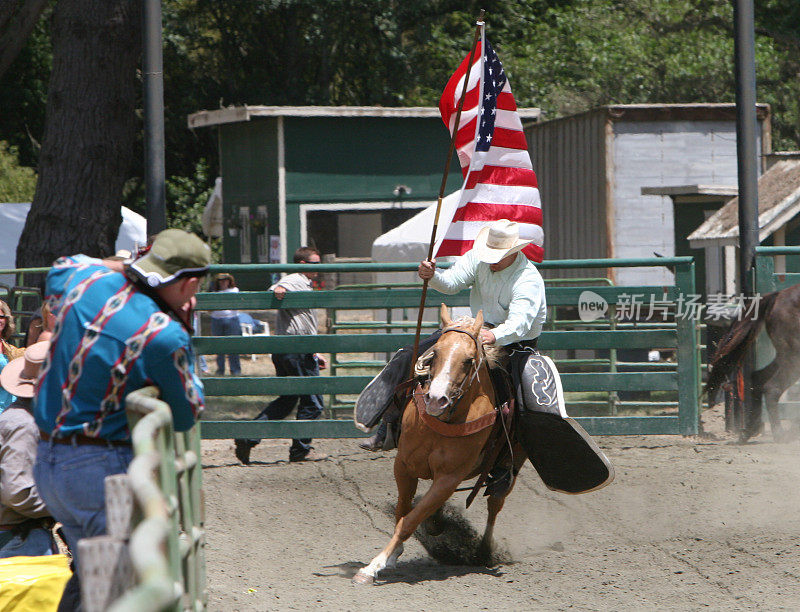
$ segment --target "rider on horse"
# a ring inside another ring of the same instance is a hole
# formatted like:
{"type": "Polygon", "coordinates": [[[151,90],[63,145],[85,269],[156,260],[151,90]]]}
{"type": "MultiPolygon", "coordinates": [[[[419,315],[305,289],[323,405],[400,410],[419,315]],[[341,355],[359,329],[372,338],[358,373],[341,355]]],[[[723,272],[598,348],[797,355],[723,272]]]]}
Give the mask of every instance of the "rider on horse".
{"type": "MultiPolygon", "coordinates": [[[[517,223],[503,219],[484,226],[474,241],[473,248],[458,259],[452,267],[443,271],[435,270],[435,261],[422,261],[418,269],[419,278],[430,280],[430,286],[443,293],[453,294],[470,287],[470,307],[474,317],[481,309],[487,326],[480,331],[480,339],[485,344],[505,347],[509,354],[507,372],[511,378],[518,414],[517,436],[537,470],[550,488],[572,492],[588,491],[608,482],[613,473],[605,458],[583,429],[566,415],[560,381],[553,362],[536,351],[537,341],[546,318],[545,284],[535,265],[521,251],[531,242],[519,239],[517,223]],[[566,474],[562,467],[565,458],[574,463],[566,474]]],[[[406,347],[397,352],[386,366],[360,394],[355,407],[355,424],[366,432],[376,426],[382,417],[384,421],[373,436],[360,445],[367,451],[390,450],[397,445],[400,411],[394,399],[397,386],[409,377],[413,349],[406,347]]],[[[435,344],[442,332],[438,331],[419,342],[420,355],[435,344]]]]}
{"type": "MultiPolygon", "coordinates": [[[[517,223],[506,220],[500,220],[482,228],[471,250],[457,260],[450,269],[439,271],[434,270],[435,261],[422,261],[417,274],[423,279],[430,279],[430,286],[443,293],[453,294],[471,286],[470,305],[473,316],[483,309],[485,322],[494,329],[482,328],[480,336],[484,344],[515,345],[508,348],[524,351],[534,349],[546,317],[544,281],[533,263],[519,252],[530,243],[519,239],[517,223]]],[[[376,434],[361,446],[367,450],[388,450],[396,445],[396,432],[393,428],[399,417],[398,410],[391,410],[396,386],[409,375],[413,350],[407,347],[397,352],[381,373],[363,390],[356,403],[356,423],[368,428],[374,426],[380,416],[385,414],[385,421],[376,434]],[[386,445],[387,423],[392,434],[386,445]]],[[[437,331],[420,343],[420,355],[436,342],[441,332],[437,331]]]]}

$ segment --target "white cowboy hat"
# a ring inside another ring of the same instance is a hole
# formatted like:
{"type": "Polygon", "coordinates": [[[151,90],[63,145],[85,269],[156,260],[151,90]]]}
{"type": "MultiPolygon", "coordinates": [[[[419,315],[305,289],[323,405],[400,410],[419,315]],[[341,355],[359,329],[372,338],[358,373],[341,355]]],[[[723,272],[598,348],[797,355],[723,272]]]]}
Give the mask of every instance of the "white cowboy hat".
{"type": "Polygon", "coordinates": [[[47,354],[50,345],[50,341],[42,341],[31,345],[25,351],[24,355],[9,362],[0,373],[0,383],[4,389],[10,393],[19,397],[30,398],[34,397],[34,389],[38,374],[47,354]]]}
{"type": "Polygon", "coordinates": [[[495,264],[505,257],[521,250],[533,241],[519,240],[518,223],[504,219],[500,219],[485,226],[480,230],[473,244],[473,248],[479,260],[488,264],[495,264]]]}

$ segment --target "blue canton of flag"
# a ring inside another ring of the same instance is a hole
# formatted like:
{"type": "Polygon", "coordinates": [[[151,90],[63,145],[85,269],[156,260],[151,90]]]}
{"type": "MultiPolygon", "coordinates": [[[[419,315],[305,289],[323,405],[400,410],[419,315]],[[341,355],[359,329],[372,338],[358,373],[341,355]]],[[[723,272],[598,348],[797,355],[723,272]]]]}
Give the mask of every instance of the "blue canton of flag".
{"type": "Polygon", "coordinates": [[[489,151],[494,132],[497,107],[497,99],[507,80],[502,64],[487,39],[485,45],[484,70],[482,104],[480,112],[481,116],[481,121],[476,142],[476,151],[489,151]]]}

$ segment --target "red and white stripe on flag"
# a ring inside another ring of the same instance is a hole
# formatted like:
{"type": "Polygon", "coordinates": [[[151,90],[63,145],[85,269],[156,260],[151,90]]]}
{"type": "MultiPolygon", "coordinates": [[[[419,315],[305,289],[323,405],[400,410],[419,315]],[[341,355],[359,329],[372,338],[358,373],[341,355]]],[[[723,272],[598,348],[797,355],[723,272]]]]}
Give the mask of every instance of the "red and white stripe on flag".
{"type": "MultiPolygon", "coordinates": [[[[455,144],[464,177],[460,200],[436,252],[437,256],[460,255],[470,250],[479,231],[487,223],[500,219],[517,221],[521,239],[533,241],[522,251],[530,260],[541,262],[544,254],[541,204],[537,181],[532,165],[515,100],[500,62],[483,32],[474,56],[455,144]]],[[[469,59],[468,54],[444,89],[439,106],[443,121],[452,135],[469,59]]]]}

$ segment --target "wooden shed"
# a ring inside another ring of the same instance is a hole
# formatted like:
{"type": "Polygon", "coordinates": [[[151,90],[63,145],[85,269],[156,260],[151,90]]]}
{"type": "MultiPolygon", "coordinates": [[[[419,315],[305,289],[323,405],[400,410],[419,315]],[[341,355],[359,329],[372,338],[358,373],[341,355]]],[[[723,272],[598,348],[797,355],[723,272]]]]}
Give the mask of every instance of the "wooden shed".
{"type": "MultiPolygon", "coordinates": [[[[758,179],[758,221],[759,243],[766,246],[800,245],[800,151],[770,154],[766,159],[767,171],[758,179]]],[[[738,197],[734,197],[686,237],[692,249],[705,249],[707,260],[719,262],[716,266],[708,266],[709,286],[719,287],[721,293],[734,294],[738,285],[738,251],[739,237],[738,214],[738,197]]],[[[800,256],[778,256],[775,263],[775,272],[800,272],[800,256]]]]}
{"type": "MultiPolygon", "coordinates": [[[[223,244],[226,263],[290,262],[295,248],[311,243],[324,253],[334,253],[341,257],[369,257],[373,240],[437,199],[449,143],[448,133],[436,107],[290,107],[244,106],[197,112],[188,117],[189,128],[214,127],[218,129],[224,212],[223,244]]],[[[460,166],[454,158],[448,180],[448,193],[461,187],[460,166]]],[[[520,117],[527,123],[538,120],[540,109],[520,109],[520,117]]]]}
{"type": "MultiPolygon", "coordinates": [[[[736,121],[735,104],[604,105],[580,114],[532,125],[525,130],[541,190],[544,214],[545,250],[547,259],[580,258],[635,258],[675,255],[675,221],[672,201],[667,194],[642,194],[642,187],[686,185],[737,185],[736,121]]],[[[614,282],[621,285],[667,283],[672,281],[671,272],[640,268],[622,268],[607,273],[614,282]]],[[[760,104],[757,110],[759,126],[759,150],[766,154],[771,148],[769,106],[760,104]]]]}

